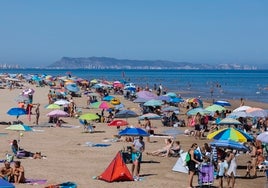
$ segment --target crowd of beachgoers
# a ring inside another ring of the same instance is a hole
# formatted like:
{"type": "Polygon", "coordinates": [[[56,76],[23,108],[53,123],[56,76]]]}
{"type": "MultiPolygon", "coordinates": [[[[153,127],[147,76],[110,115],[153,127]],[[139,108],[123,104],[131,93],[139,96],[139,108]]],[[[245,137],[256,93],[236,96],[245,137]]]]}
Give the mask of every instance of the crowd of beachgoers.
{"type": "MultiPolygon", "coordinates": [[[[228,100],[204,100],[198,96],[194,98],[184,98],[178,93],[169,91],[160,83],[155,85],[151,88],[147,87],[143,88],[125,81],[111,81],[95,79],[87,80],[69,74],[65,76],[39,75],[5,74],[1,76],[1,94],[6,95],[2,99],[2,103],[6,108],[1,111],[3,117],[1,131],[9,134],[0,138],[10,140],[10,146],[2,146],[3,151],[7,150],[0,173],[1,178],[22,187],[28,185],[33,182],[27,181],[28,173],[32,170],[36,173],[38,169],[31,169],[29,159],[41,159],[43,165],[54,158],[56,164],[65,157],[60,154],[56,154],[52,144],[49,148],[48,140],[44,137],[52,137],[54,144],[64,147],[59,141],[70,142],[70,138],[62,138],[69,134],[73,136],[78,133],[69,133],[67,128],[72,128],[80,133],[91,133],[90,136],[75,136],[82,142],[90,137],[96,142],[100,142],[102,130],[106,137],[113,137],[105,141],[114,144],[124,143],[124,148],[108,147],[112,144],[98,144],[103,147],[111,148],[110,153],[121,149],[123,159],[127,165],[131,165],[130,170],[131,175],[130,179],[114,179],[114,181],[131,180],[142,182],[141,186],[147,186],[151,184],[143,184],[148,179],[154,179],[154,177],[146,174],[154,173],[144,164],[145,159],[153,161],[162,160],[159,169],[154,169],[157,173],[161,173],[161,166],[167,158],[169,164],[181,158],[182,162],[178,171],[184,174],[186,168],[187,181],[185,176],[182,182],[177,183],[177,187],[192,187],[196,184],[203,185],[207,184],[219,187],[237,187],[251,184],[247,182],[260,177],[259,186],[265,183],[268,166],[267,158],[268,152],[268,136],[267,132],[268,120],[267,104],[256,103],[251,101],[246,101],[242,98],[236,101],[228,100]],[[19,131],[19,137],[8,129],[15,125],[23,125],[24,130],[19,131]],[[201,170],[207,166],[211,171],[203,173],[212,173],[213,178],[202,178],[201,170]],[[28,131],[37,133],[40,135],[27,134],[28,131]],[[197,174],[198,183],[194,181],[197,174]],[[42,144],[46,144],[41,152],[42,144]],[[55,132],[50,130],[56,127],[55,132]],[[63,131],[57,132],[61,127],[63,131]],[[126,144],[129,149],[124,149],[126,144]],[[29,139],[24,138],[26,134],[29,139]]],[[[60,184],[55,177],[45,181],[39,181],[41,187],[60,184]]],[[[73,178],[74,186],[84,187],[85,182],[80,182],[80,177],[73,178]]],[[[63,171],[73,167],[72,165],[68,166],[69,162],[66,158],[63,171]]],[[[95,153],[96,159],[102,157],[102,153],[95,153]]],[[[66,172],[66,177],[71,177],[72,172],[66,172]]],[[[104,179],[101,175],[93,179],[104,179]]],[[[160,179],[163,183],[168,181],[164,178],[160,179]]],[[[91,141],[87,146],[95,146],[91,141]]],[[[64,182],[64,172],[60,176],[64,182]]],[[[176,185],[175,181],[169,186],[176,185]]],[[[84,165],[79,162],[75,165],[84,165]]],[[[85,159],[86,155],[80,158],[85,159]]],[[[160,186],[159,182],[155,186],[160,186]]]]}

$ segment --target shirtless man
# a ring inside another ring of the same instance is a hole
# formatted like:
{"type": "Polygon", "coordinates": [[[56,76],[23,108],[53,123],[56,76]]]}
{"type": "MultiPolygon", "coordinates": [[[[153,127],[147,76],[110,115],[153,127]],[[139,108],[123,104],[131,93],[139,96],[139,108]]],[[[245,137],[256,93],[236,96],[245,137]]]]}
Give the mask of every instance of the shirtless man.
{"type": "Polygon", "coordinates": [[[14,182],[17,183],[24,183],[25,181],[24,167],[22,166],[20,161],[15,161],[14,164],[14,169],[13,173],[14,177],[14,182]]]}
{"type": "Polygon", "coordinates": [[[4,163],[4,168],[3,166],[0,170],[0,177],[10,182],[13,170],[11,166],[10,167],[10,162],[6,161],[4,163]]]}

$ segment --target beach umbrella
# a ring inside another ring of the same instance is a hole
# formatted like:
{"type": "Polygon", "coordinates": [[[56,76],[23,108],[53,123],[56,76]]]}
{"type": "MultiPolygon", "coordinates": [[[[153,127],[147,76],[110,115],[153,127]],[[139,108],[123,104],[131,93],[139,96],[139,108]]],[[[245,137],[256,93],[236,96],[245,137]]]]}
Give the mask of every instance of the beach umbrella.
{"type": "Polygon", "coordinates": [[[165,94],[165,96],[168,96],[172,98],[176,98],[177,96],[177,94],[173,92],[167,92],[169,93],[165,94]]]}
{"type": "Polygon", "coordinates": [[[211,112],[219,111],[220,112],[225,110],[226,109],[222,106],[216,104],[212,104],[214,105],[211,105],[204,109],[211,112]]]}
{"type": "Polygon", "coordinates": [[[231,104],[227,101],[220,100],[213,103],[221,106],[231,106],[231,104]]]}
{"type": "Polygon", "coordinates": [[[1,178],[0,179],[0,187],[3,188],[15,188],[15,186],[11,183],[10,183],[7,181],[1,178]]]}
{"type": "Polygon", "coordinates": [[[62,110],[57,109],[55,110],[54,110],[48,113],[47,116],[52,117],[67,117],[70,115],[68,113],[62,110]]]}
{"type": "Polygon", "coordinates": [[[253,117],[263,117],[261,118],[266,117],[268,116],[268,112],[266,110],[260,109],[262,110],[255,110],[247,113],[249,114],[253,117]]]}
{"type": "Polygon", "coordinates": [[[91,121],[92,120],[96,120],[100,118],[98,115],[91,113],[87,113],[82,115],[78,118],[82,120],[87,120],[91,121]]]}
{"type": "Polygon", "coordinates": [[[18,108],[14,107],[16,108],[12,108],[8,110],[7,114],[12,116],[16,116],[17,118],[21,115],[26,115],[27,113],[27,111],[23,108],[18,108]]]}
{"type": "Polygon", "coordinates": [[[30,94],[32,94],[36,91],[35,90],[31,88],[26,88],[28,89],[24,89],[22,92],[22,95],[27,96],[30,94]]]}
{"type": "Polygon", "coordinates": [[[148,137],[149,135],[149,133],[148,133],[144,130],[140,128],[132,127],[133,128],[128,127],[122,130],[117,134],[120,136],[143,136],[148,137]]]}
{"type": "Polygon", "coordinates": [[[120,103],[120,104],[114,106],[115,109],[118,110],[119,110],[125,107],[124,104],[120,103]]]}
{"type": "Polygon", "coordinates": [[[62,99],[55,101],[54,104],[61,105],[65,105],[70,104],[70,102],[66,100],[62,99]]]}
{"type": "Polygon", "coordinates": [[[119,119],[115,120],[114,120],[109,123],[108,122],[108,126],[125,126],[129,124],[127,121],[119,119]]]}
{"type": "Polygon", "coordinates": [[[252,115],[244,111],[238,111],[234,112],[234,110],[232,113],[228,115],[228,118],[234,118],[235,119],[241,117],[245,118],[248,117],[254,117],[252,115]]]}
{"type": "Polygon", "coordinates": [[[231,140],[216,140],[210,143],[211,147],[212,146],[223,148],[233,149],[246,152],[247,151],[249,150],[246,146],[238,142],[231,140]]]}
{"type": "Polygon", "coordinates": [[[154,106],[152,107],[159,106],[160,106],[164,103],[160,100],[152,99],[144,103],[144,106],[154,106]]]}
{"type": "Polygon", "coordinates": [[[245,111],[250,108],[252,107],[249,106],[241,106],[233,110],[233,112],[244,111],[245,111]]]}
{"type": "Polygon", "coordinates": [[[121,110],[123,111],[119,111],[119,112],[115,114],[115,118],[124,118],[137,117],[138,116],[137,113],[131,110],[121,110]]]}
{"type": "Polygon", "coordinates": [[[137,103],[144,103],[148,101],[148,99],[143,98],[139,97],[137,98],[132,102],[137,103]]]}
{"type": "Polygon", "coordinates": [[[157,97],[157,95],[151,92],[147,91],[139,91],[141,92],[137,92],[137,97],[138,97],[149,100],[152,99],[156,99],[157,97]]]}
{"type": "Polygon", "coordinates": [[[241,125],[241,121],[240,123],[238,120],[231,118],[227,117],[221,120],[216,124],[220,125],[241,125]]]}
{"type": "Polygon", "coordinates": [[[160,97],[159,95],[156,99],[158,100],[165,101],[170,101],[171,99],[171,97],[166,95],[162,95],[160,97]]]}
{"type": "Polygon", "coordinates": [[[197,98],[191,98],[186,101],[189,103],[195,103],[199,104],[199,107],[203,107],[203,101],[201,99],[197,98]]]}
{"type": "Polygon", "coordinates": [[[184,102],[184,99],[180,98],[179,98],[175,97],[177,98],[172,98],[167,102],[179,103],[184,102]]]}
{"type": "Polygon", "coordinates": [[[15,125],[11,125],[4,129],[15,131],[18,131],[19,133],[18,140],[20,140],[20,137],[24,135],[20,132],[22,131],[25,132],[29,132],[34,130],[30,127],[26,125],[22,124],[13,124],[15,125]]]}
{"type": "Polygon", "coordinates": [[[60,109],[61,107],[59,105],[55,104],[50,104],[45,107],[47,109],[60,109]]]}
{"type": "Polygon", "coordinates": [[[15,125],[11,125],[4,129],[16,131],[32,131],[34,130],[30,127],[26,125],[22,124],[13,124],[15,125]]]}
{"type": "Polygon", "coordinates": [[[70,92],[74,92],[75,93],[79,91],[80,90],[78,86],[76,84],[72,83],[73,84],[68,84],[66,87],[66,89],[70,91],[70,92]]]}
{"type": "Polygon", "coordinates": [[[104,101],[102,102],[101,102],[98,108],[108,110],[106,109],[111,109],[115,107],[111,104],[105,101],[104,101]]]}
{"type": "Polygon", "coordinates": [[[179,108],[174,106],[169,106],[162,108],[162,110],[160,111],[165,112],[170,112],[179,111],[179,108]]]}
{"type": "Polygon", "coordinates": [[[139,116],[139,120],[144,120],[145,118],[152,119],[161,119],[161,116],[158,115],[154,113],[146,113],[146,114],[139,116]]]}
{"type": "Polygon", "coordinates": [[[209,139],[220,140],[231,140],[239,142],[243,142],[252,141],[253,139],[253,137],[248,134],[244,132],[239,129],[231,128],[225,128],[211,133],[207,135],[208,140],[209,139]]]}
{"type": "Polygon", "coordinates": [[[98,97],[100,95],[98,93],[92,92],[91,93],[87,93],[87,95],[94,97],[98,97]]]}
{"type": "Polygon", "coordinates": [[[194,108],[186,112],[188,113],[186,113],[188,116],[195,115],[198,113],[202,114],[200,115],[210,114],[211,112],[200,107],[196,108],[194,108]]]}
{"type": "Polygon", "coordinates": [[[264,109],[261,108],[253,107],[251,107],[247,109],[246,112],[249,113],[256,111],[260,111],[264,109]]]}
{"type": "Polygon", "coordinates": [[[99,107],[101,103],[100,101],[96,101],[98,102],[90,103],[89,107],[90,105],[90,108],[99,108],[99,107]]]}
{"type": "Polygon", "coordinates": [[[109,96],[109,95],[105,97],[104,96],[102,100],[105,101],[110,101],[114,98],[116,97],[112,96],[109,96]]]}
{"type": "Polygon", "coordinates": [[[256,139],[262,142],[263,143],[268,143],[268,131],[264,132],[263,132],[256,137],[256,139]]]}

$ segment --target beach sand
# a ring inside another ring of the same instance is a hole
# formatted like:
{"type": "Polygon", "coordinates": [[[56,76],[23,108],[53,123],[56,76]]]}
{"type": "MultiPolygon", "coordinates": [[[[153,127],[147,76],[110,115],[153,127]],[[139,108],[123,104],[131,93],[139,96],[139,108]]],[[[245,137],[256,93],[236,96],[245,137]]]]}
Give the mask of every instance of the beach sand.
{"type": "MultiPolygon", "coordinates": [[[[68,125],[81,126],[78,128],[70,128],[48,127],[48,118],[46,114],[51,111],[43,107],[48,104],[47,94],[50,87],[42,87],[28,86],[35,89],[34,97],[34,103],[41,103],[40,110],[41,111],[40,122],[43,126],[33,127],[38,131],[30,132],[24,132],[20,142],[21,147],[28,151],[35,152],[40,151],[47,159],[29,159],[31,158],[20,159],[25,169],[26,174],[26,178],[35,179],[46,179],[48,183],[41,185],[32,185],[37,188],[70,181],[77,183],[78,187],[84,188],[93,187],[99,188],[112,187],[125,188],[140,187],[180,187],[185,188],[188,184],[188,174],[171,171],[178,158],[172,157],[167,158],[163,157],[149,156],[144,153],[141,168],[142,181],[120,182],[108,183],[104,181],[93,179],[94,176],[98,176],[106,169],[117,153],[117,152],[132,144],[125,142],[103,142],[113,138],[117,133],[116,127],[110,127],[105,123],[94,123],[96,132],[94,133],[83,133],[83,126],[79,123],[78,119],[72,118],[62,118],[68,125]],[[110,147],[94,147],[84,146],[86,142],[101,143],[111,143],[110,147]]],[[[16,117],[7,115],[6,112],[12,107],[18,106],[15,99],[21,91],[21,89],[14,89],[10,91],[7,89],[0,89],[1,102],[0,115],[2,121],[11,121],[16,120],[16,117]]],[[[238,169],[239,176],[236,180],[236,187],[247,188],[260,188],[265,187],[266,179],[264,172],[258,173],[258,178],[252,179],[243,179],[246,169],[238,169]]],[[[10,142],[14,139],[18,139],[18,132],[6,130],[7,125],[0,125],[0,133],[9,133],[0,137],[0,155],[3,160],[6,152],[11,152],[10,147],[10,142]]],[[[201,146],[203,143],[211,141],[205,139],[197,140],[193,137],[182,135],[178,135],[175,139],[180,141],[184,151],[187,151],[192,143],[196,142],[201,146]]],[[[151,138],[151,143],[145,142],[146,146],[145,153],[164,147],[164,138],[151,138]]],[[[75,103],[81,108],[83,113],[91,112],[93,113],[102,111],[98,109],[86,109],[86,99],[83,95],[81,98],[74,98],[75,103]]],[[[165,130],[170,128],[162,126],[160,120],[152,120],[153,126],[155,133],[161,133],[165,130]]],[[[124,100],[122,96],[118,96],[123,103],[130,109],[140,113],[138,105],[129,101],[124,100]]],[[[268,109],[268,104],[249,101],[245,101],[245,105],[268,109]]],[[[246,161],[251,158],[247,155],[240,155],[238,158],[238,166],[246,166],[246,161]]],[[[30,122],[27,116],[22,116],[18,118],[28,125],[34,125],[35,116],[32,114],[30,122]]],[[[137,125],[137,118],[128,118],[127,121],[132,125],[137,125]]],[[[240,101],[230,101],[233,109],[240,105],[240,101]]],[[[31,185],[23,184],[17,184],[17,188],[31,187],[31,185]]],[[[197,186],[197,175],[194,178],[194,185],[197,186]]],[[[218,187],[218,180],[215,180],[213,185],[218,187]]],[[[179,118],[185,118],[185,115],[179,115],[179,118]]],[[[181,114],[185,113],[186,109],[182,109],[181,114]]],[[[188,128],[177,128],[183,131],[188,128]]],[[[126,165],[131,169],[131,164],[126,165]]]]}

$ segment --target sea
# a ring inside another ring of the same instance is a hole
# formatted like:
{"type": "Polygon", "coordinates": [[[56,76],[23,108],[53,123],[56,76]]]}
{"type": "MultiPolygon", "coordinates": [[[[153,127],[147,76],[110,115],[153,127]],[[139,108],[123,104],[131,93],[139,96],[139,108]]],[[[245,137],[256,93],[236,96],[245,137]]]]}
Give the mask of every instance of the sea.
{"type": "Polygon", "coordinates": [[[145,88],[146,86],[153,90],[156,87],[160,84],[169,92],[175,92],[184,98],[197,97],[205,99],[221,100],[236,99],[244,98],[242,99],[249,100],[268,103],[268,70],[98,70],[76,69],[72,70],[62,69],[8,69],[0,71],[0,72],[5,73],[15,74],[19,73],[24,74],[33,74],[44,75],[42,74],[57,76],[64,76],[68,74],[81,78],[89,80],[98,79],[111,81],[122,80],[135,83],[138,86],[145,88]]]}

